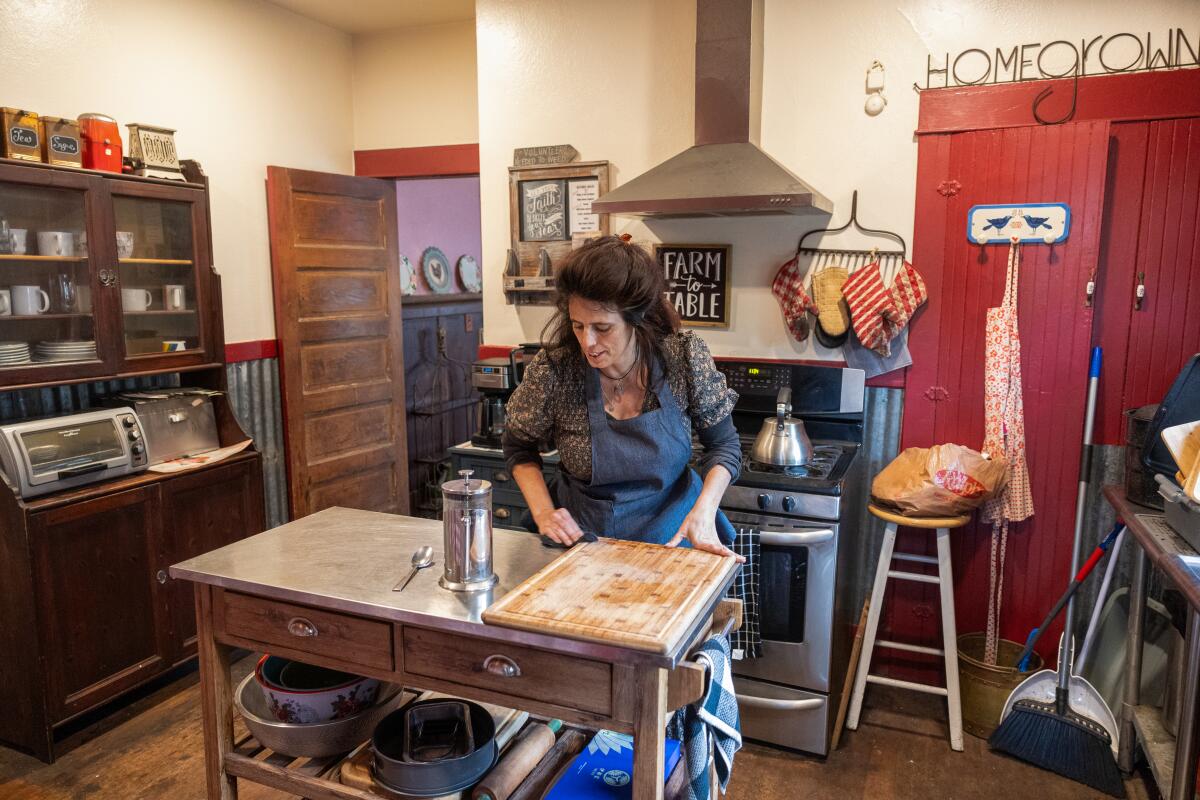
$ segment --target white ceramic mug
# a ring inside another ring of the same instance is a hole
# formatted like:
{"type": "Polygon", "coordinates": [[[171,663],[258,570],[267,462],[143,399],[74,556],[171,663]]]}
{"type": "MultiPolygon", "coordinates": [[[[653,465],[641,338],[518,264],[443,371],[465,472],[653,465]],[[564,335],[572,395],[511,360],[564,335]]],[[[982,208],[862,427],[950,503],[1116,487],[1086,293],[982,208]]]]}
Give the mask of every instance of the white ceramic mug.
{"type": "Polygon", "coordinates": [[[50,299],[48,293],[40,287],[35,285],[15,285],[11,287],[13,314],[20,316],[29,316],[42,314],[48,312],[50,305],[50,299]]]}
{"type": "Polygon", "coordinates": [[[121,290],[122,298],[122,306],[125,311],[144,311],[150,308],[153,300],[151,292],[143,288],[124,288],[121,290]]]}
{"type": "Polygon", "coordinates": [[[91,312],[92,306],[90,290],[90,286],[85,284],[77,287],[77,307],[80,312],[91,312]]]}
{"type": "Polygon", "coordinates": [[[74,233],[76,242],[75,249],[75,255],[82,257],[88,257],[88,252],[87,233],[85,229],[74,233]]]}
{"type": "Polygon", "coordinates": [[[37,235],[39,254],[45,256],[73,257],[75,253],[75,238],[72,233],[64,231],[41,231],[37,235]]]}
{"type": "Polygon", "coordinates": [[[27,229],[12,228],[10,231],[11,237],[12,253],[18,255],[22,255],[27,253],[28,241],[28,233],[27,229]]]}
{"type": "Polygon", "coordinates": [[[12,314],[11,291],[7,289],[0,289],[0,316],[8,316],[12,314]]]}
{"type": "Polygon", "coordinates": [[[117,231],[115,234],[118,256],[120,259],[128,259],[132,257],[134,249],[134,236],[133,232],[125,231],[117,231]]]}
{"type": "Polygon", "coordinates": [[[172,285],[168,284],[163,287],[164,297],[164,308],[172,311],[182,310],[186,307],[185,298],[185,285],[172,285]]]}

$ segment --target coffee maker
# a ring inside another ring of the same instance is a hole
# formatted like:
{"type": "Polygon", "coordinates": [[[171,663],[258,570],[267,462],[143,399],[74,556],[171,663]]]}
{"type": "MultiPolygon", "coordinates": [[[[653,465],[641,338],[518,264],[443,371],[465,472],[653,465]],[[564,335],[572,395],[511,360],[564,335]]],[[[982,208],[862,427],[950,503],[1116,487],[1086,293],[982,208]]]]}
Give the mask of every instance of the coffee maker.
{"type": "Polygon", "coordinates": [[[471,436],[472,444],[479,447],[500,448],[504,429],[504,404],[517,385],[509,357],[494,357],[478,360],[472,366],[471,378],[473,386],[480,394],[476,433],[471,436]]]}
{"type": "Polygon", "coordinates": [[[476,433],[472,435],[471,442],[474,446],[499,449],[501,447],[505,418],[505,403],[521,380],[525,366],[541,348],[539,344],[524,344],[513,349],[507,357],[495,357],[478,360],[472,365],[471,378],[473,387],[480,393],[480,400],[476,433]]]}

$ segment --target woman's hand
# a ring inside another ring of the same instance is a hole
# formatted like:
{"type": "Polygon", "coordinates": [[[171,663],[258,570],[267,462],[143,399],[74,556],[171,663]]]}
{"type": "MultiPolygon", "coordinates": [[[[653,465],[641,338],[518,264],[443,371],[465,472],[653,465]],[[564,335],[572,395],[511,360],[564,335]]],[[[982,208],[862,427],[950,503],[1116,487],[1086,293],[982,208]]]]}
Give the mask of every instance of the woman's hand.
{"type": "Polygon", "coordinates": [[[540,533],[545,535],[552,540],[565,546],[571,546],[583,536],[583,532],[566,508],[553,508],[534,515],[534,520],[540,533]]]}
{"type": "Polygon", "coordinates": [[[678,530],[671,540],[666,543],[666,547],[676,547],[685,538],[689,540],[693,548],[721,555],[735,558],[738,563],[745,563],[745,558],[733,552],[721,542],[716,530],[716,518],[717,508],[701,498],[691,509],[678,530]]]}

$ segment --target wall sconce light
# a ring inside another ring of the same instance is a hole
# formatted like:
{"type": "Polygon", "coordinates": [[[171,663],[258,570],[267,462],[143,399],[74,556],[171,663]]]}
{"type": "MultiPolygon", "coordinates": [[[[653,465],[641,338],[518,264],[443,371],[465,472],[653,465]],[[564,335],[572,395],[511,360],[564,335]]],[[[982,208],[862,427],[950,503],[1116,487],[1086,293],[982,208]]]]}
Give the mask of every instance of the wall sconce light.
{"type": "Polygon", "coordinates": [[[887,103],[886,99],[883,94],[884,82],[884,67],[878,60],[874,60],[867,70],[865,84],[867,95],[865,106],[866,114],[873,117],[879,115],[884,109],[887,103]]]}

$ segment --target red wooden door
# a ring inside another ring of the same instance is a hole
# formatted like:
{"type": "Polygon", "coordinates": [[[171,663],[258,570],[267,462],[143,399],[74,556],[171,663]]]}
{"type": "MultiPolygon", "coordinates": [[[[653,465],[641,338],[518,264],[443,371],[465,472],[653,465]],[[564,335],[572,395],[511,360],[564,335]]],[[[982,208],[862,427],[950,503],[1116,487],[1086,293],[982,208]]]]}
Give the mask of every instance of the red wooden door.
{"type": "MultiPolygon", "coordinates": [[[[1025,127],[920,136],[914,262],[928,284],[931,301],[912,326],[910,342],[914,363],[907,375],[902,447],[951,442],[979,448],[983,439],[984,326],[986,310],[1001,303],[1008,247],[972,245],[966,238],[967,212],[975,204],[1041,201],[1069,203],[1073,224],[1068,241],[1059,246],[1033,245],[1023,247],[1019,304],[1028,464],[1033,486],[1035,517],[1011,528],[1000,635],[1021,642],[1067,583],[1093,310],[1085,306],[1086,287],[1097,263],[1108,151],[1109,123],[1104,121],[1045,127],[1025,127]]],[[[986,627],[990,526],[974,523],[954,534],[954,559],[957,624],[959,632],[983,631],[986,627]]],[[[936,592],[916,583],[892,587],[885,616],[890,628],[886,638],[908,641],[937,639],[939,628],[936,592]]],[[[910,551],[932,552],[930,536],[905,535],[910,551]]],[[[907,654],[891,654],[893,668],[922,665],[907,654]]],[[[1052,630],[1043,640],[1052,648],[1058,633],[1052,630]]]]}
{"type": "Polygon", "coordinates": [[[1103,346],[1110,366],[1101,390],[1097,421],[1097,441],[1106,444],[1124,444],[1122,411],[1161,400],[1188,358],[1200,349],[1200,210],[1200,117],[1114,124],[1112,130],[1113,145],[1105,220],[1096,341],[1103,346]],[[1135,291],[1141,275],[1146,294],[1139,308],[1135,308],[1135,291]]]}

